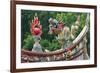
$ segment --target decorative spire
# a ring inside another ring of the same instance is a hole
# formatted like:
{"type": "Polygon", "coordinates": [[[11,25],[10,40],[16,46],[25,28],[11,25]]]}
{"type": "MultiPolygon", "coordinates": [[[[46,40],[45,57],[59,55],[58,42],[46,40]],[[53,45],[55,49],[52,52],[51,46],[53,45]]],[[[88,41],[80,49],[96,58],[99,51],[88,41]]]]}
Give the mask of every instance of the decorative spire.
{"type": "Polygon", "coordinates": [[[33,36],[41,36],[42,32],[42,25],[41,25],[37,15],[37,13],[35,13],[34,18],[32,21],[31,26],[31,32],[33,36]]]}

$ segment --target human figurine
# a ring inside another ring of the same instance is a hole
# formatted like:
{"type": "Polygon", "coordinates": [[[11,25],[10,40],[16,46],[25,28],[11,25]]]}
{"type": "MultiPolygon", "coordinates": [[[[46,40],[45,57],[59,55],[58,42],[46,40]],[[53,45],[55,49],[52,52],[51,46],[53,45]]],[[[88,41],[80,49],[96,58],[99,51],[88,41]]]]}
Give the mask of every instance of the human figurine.
{"type": "Polygon", "coordinates": [[[50,18],[49,21],[50,25],[51,25],[55,28],[57,28],[58,22],[56,19],[50,18]]]}
{"type": "Polygon", "coordinates": [[[63,24],[62,20],[60,20],[57,27],[58,29],[63,30],[64,26],[64,22],[63,24]]]}
{"type": "Polygon", "coordinates": [[[58,21],[55,19],[54,18],[50,18],[49,21],[50,25],[49,23],[49,33],[52,34],[54,33],[57,34],[60,32],[61,32],[62,28],[63,30],[64,24],[63,25],[62,21],[58,21]]]}
{"type": "MultiPolygon", "coordinates": [[[[78,36],[76,34],[79,29],[80,23],[80,15],[78,15],[74,25],[71,26],[71,39],[73,40],[78,36]]],[[[79,49],[79,45],[77,45],[74,50],[69,53],[74,53],[79,49]]]]}
{"type": "Polygon", "coordinates": [[[80,14],[79,16],[78,14],[77,19],[74,25],[71,26],[71,39],[75,39],[77,30],[79,29],[80,23],[80,14]]]}
{"type": "Polygon", "coordinates": [[[60,34],[58,34],[58,36],[56,38],[61,45],[62,43],[62,48],[65,49],[66,49],[67,45],[68,47],[70,36],[70,31],[69,27],[65,26],[64,27],[60,34]]]}
{"type": "Polygon", "coordinates": [[[53,34],[54,30],[57,28],[58,22],[56,19],[50,18],[48,19],[50,20],[48,20],[50,24],[49,25],[49,34],[53,34]]]}
{"type": "MultiPolygon", "coordinates": [[[[82,48],[84,52],[83,53],[82,55],[75,59],[73,60],[85,60],[89,59],[89,57],[87,51],[87,40],[86,36],[85,36],[82,41],[78,44],[72,52],[74,52],[72,53],[76,52],[82,48]]],[[[77,19],[74,25],[71,26],[71,39],[73,39],[73,41],[76,37],[76,33],[79,29],[80,23],[80,15],[78,15],[77,19]]],[[[87,20],[87,19],[86,18],[86,20],[87,20]]]]}

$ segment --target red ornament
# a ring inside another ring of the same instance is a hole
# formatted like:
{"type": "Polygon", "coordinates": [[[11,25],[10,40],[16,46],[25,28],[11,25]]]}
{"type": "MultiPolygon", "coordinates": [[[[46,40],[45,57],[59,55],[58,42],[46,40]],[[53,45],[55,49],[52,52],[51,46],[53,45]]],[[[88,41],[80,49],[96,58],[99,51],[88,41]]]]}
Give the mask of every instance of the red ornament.
{"type": "Polygon", "coordinates": [[[31,28],[30,29],[33,36],[37,35],[41,36],[42,32],[42,25],[40,25],[40,20],[39,22],[37,15],[36,17],[35,15],[34,20],[32,20],[31,28]]]}
{"type": "Polygon", "coordinates": [[[41,32],[40,28],[34,28],[33,32],[35,36],[36,35],[39,35],[41,32]]]}

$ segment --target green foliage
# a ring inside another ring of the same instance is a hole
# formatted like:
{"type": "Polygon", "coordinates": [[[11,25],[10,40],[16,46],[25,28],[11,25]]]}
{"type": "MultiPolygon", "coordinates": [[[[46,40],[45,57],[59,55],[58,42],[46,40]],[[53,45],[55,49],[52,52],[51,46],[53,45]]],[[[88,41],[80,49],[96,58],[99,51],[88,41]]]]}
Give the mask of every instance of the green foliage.
{"type": "Polygon", "coordinates": [[[43,51],[48,48],[49,44],[49,41],[45,39],[43,39],[45,40],[41,39],[40,44],[42,45],[42,49],[43,51]]]}
{"type": "Polygon", "coordinates": [[[51,41],[53,42],[51,42],[45,39],[42,39],[40,42],[40,43],[42,46],[42,50],[44,51],[46,49],[50,51],[53,51],[61,48],[61,46],[55,39],[51,41]]]}
{"type": "Polygon", "coordinates": [[[66,26],[71,27],[72,24],[76,21],[77,15],[76,13],[68,12],[65,13],[65,12],[61,13],[57,13],[56,19],[63,22],[65,25],[66,26]]]}
{"type": "Polygon", "coordinates": [[[33,46],[34,40],[32,35],[27,35],[26,39],[24,39],[23,43],[24,41],[24,45],[23,48],[28,50],[32,50],[33,46]]]}
{"type": "Polygon", "coordinates": [[[53,40],[51,41],[53,42],[49,43],[49,47],[48,50],[53,51],[57,50],[61,48],[61,46],[57,41],[53,40]]]}
{"type": "Polygon", "coordinates": [[[82,29],[84,27],[86,19],[86,13],[82,13],[84,14],[81,14],[80,19],[81,17],[80,21],[81,27],[80,28],[82,29]]]}

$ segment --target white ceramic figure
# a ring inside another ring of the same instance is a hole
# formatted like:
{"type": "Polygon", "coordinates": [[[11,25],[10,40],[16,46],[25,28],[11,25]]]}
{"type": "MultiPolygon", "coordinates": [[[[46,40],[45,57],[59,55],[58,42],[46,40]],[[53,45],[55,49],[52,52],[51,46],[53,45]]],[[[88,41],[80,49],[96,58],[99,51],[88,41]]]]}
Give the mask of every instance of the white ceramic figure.
{"type": "Polygon", "coordinates": [[[39,52],[43,52],[42,49],[42,48],[39,42],[40,42],[40,37],[34,37],[35,43],[34,42],[32,51],[39,52]]]}

